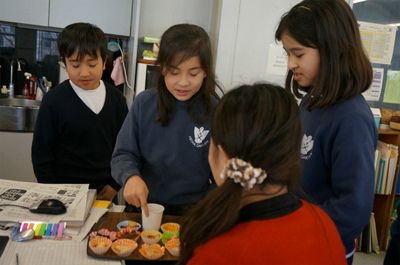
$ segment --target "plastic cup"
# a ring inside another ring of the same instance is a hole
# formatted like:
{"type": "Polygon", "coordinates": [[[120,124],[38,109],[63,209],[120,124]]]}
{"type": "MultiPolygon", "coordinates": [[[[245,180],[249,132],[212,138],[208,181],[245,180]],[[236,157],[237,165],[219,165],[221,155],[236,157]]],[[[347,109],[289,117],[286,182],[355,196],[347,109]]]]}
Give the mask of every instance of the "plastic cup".
{"type": "Polygon", "coordinates": [[[162,219],[164,208],[162,205],[153,203],[149,203],[151,204],[148,204],[149,215],[147,218],[142,208],[142,225],[143,231],[146,230],[154,230],[158,231],[160,227],[162,219]]]}

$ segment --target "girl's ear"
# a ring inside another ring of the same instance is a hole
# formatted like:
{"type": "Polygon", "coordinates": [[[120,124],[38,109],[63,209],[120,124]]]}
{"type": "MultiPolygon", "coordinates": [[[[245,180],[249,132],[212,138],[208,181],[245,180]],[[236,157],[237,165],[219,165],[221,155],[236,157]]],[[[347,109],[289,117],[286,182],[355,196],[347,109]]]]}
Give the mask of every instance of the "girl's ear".
{"type": "Polygon", "coordinates": [[[225,159],[228,160],[230,159],[224,150],[221,145],[216,146],[218,147],[218,151],[222,154],[225,159]]]}
{"type": "Polygon", "coordinates": [[[103,70],[102,68],[103,72],[106,68],[106,64],[108,57],[108,55],[107,55],[103,63],[103,70]]]}

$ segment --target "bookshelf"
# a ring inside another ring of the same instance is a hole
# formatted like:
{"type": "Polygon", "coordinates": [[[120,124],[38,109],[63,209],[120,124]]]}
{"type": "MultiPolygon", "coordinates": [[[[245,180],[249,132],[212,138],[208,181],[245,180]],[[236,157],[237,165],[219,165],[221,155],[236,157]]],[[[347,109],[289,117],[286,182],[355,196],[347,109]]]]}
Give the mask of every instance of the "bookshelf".
{"type": "MultiPolygon", "coordinates": [[[[373,209],[373,211],[375,214],[376,227],[377,231],[379,246],[380,250],[386,251],[387,245],[387,241],[389,234],[390,223],[394,200],[396,196],[396,190],[399,172],[399,160],[398,160],[391,194],[387,195],[375,194],[373,209]]],[[[391,130],[387,129],[379,129],[379,140],[391,144],[395,145],[400,147],[400,131],[391,130]]]]}

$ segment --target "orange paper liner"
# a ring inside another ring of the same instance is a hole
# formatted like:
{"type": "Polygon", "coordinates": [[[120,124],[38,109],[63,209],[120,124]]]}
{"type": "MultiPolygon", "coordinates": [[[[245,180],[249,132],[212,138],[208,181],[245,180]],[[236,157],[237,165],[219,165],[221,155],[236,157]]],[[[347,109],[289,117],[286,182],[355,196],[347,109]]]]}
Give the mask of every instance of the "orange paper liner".
{"type": "Polygon", "coordinates": [[[144,257],[148,259],[153,260],[158,259],[163,256],[165,251],[165,247],[162,247],[158,244],[150,244],[152,245],[147,244],[143,244],[139,250],[139,251],[142,255],[144,257]],[[156,247],[160,249],[161,253],[159,256],[154,256],[152,257],[146,256],[145,249],[151,246],[152,246],[156,247]]]}

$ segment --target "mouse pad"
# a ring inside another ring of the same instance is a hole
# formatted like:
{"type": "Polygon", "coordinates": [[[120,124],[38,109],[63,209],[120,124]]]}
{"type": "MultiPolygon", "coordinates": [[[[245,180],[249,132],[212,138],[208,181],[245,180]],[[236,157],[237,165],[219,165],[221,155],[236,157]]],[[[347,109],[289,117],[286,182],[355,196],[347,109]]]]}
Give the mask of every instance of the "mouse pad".
{"type": "Polygon", "coordinates": [[[9,240],[9,237],[7,236],[0,236],[0,258],[9,240]]]}

